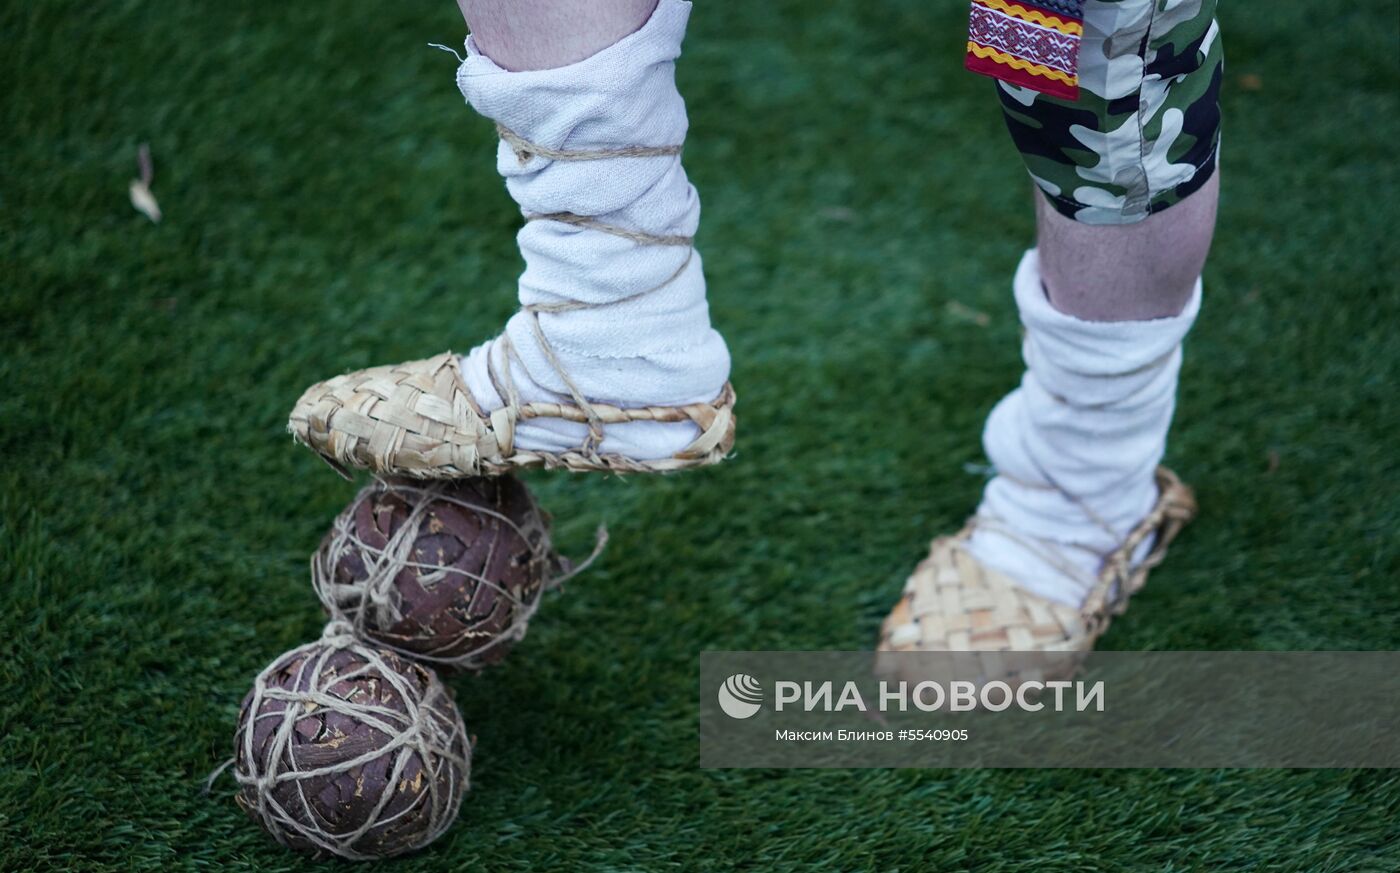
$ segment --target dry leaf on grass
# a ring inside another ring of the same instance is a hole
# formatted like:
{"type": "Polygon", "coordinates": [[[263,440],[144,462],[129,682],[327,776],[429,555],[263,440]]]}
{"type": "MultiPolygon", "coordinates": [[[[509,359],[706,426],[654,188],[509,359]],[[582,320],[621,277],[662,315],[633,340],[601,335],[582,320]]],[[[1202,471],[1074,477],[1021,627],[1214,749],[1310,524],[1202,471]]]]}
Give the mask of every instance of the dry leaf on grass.
{"type": "Polygon", "coordinates": [[[138,151],[138,169],[141,176],[130,181],[129,192],[132,205],[154,223],[160,223],[162,216],[161,209],[150,187],[154,177],[153,165],[148,144],[142,143],[138,151]]]}
{"type": "Polygon", "coordinates": [[[980,327],[987,327],[991,320],[988,314],[975,309],[955,300],[949,300],[946,305],[946,312],[956,320],[969,321],[980,327]]]}

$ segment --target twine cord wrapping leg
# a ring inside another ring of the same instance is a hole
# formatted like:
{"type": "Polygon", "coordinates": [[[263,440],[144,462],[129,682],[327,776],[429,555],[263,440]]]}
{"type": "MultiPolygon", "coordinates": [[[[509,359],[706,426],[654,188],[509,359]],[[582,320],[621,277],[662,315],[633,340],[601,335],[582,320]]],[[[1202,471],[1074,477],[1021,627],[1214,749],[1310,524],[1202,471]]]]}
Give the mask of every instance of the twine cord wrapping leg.
{"type": "Polygon", "coordinates": [[[498,122],[496,126],[498,136],[513,150],[522,166],[535,156],[557,161],[586,161],[619,158],[644,157],[677,156],[682,153],[682,145],[648,146],[627,146],[610,149],[584,150],[554,149],[531,142],[498,122]]]}
{"type": "MultiPolygon", "coordinates": [[[[531,332],[547,362],[564,384],[567,394],[584,414],[589,431],[579,452],[587,459],[596,460],[604,437],[605,419],[578,387],[547,337],[540,322],[540,315],[603,308],[634,300],[665,288],[683,272],[693,257],[693,237],[688,235],[656,234],[603,222],[593,217],[567,212],[526,215],[526,221],[552,221],[612,235],[643,245],[686,247],[686,255],[680,267],[668,278],[656,286],[620,299],[597,303],[571,301],[567,303],[526,305],[521,309],[528,315],[531,332]]],[[[629,146],[611,149],[586,150],[556,149],[533,143],[498,123],[497,130],[500,137],[512,150],[522,165],[537,157],[555,161],[586,161],[625,158],[643,158],[680,155],[683,146],[629,146]]],[[[488,373],[497,393],[503,399],[511,423],[531,416],[528,408],[522,406],[513,373],[513,363],[526,370],[525,364],[506,333],[499,338],[504,366],[498,369],[493,360],[488,359],[488,373]]]]}

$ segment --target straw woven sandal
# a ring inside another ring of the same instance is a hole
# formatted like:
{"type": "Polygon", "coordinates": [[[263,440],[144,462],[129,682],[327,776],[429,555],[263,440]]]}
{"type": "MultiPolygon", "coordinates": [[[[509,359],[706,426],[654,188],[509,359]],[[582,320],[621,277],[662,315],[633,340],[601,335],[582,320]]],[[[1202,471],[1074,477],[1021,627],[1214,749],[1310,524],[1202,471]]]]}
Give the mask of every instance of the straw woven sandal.
{"type": "Polygon", "coordinates": [[[444,479],[497,474],[525,467],[563,468],[575,471],[666,472],[718,463],[732,448],[735,433],[734,390],[727,384],[715,401],[675,407],[623,408],[576,399],[573,404],[512,402],[488,415],[477,405],[461,378],[457,356],[449,352],[424,360],[360,370],[313,385],[299,398],[287,425],[295,440],[311,448],[342,474],[349,468],[366,468],[378,474],[427,479],[444,479]],[[681,451],[666,459],[640,460],[597,451],[607,425],[642,420],[664,422],[693,421],[701,434],[681,451]],[[578,447],[561,453],[522,449],[513,445],[516,422],[544,416],[589,424],[589,434],[578,447]]]}
{"type": "MultiPolygon", "coordinates": [[[[1144,586],[1148,573],[1164,559],[1169,544],[1197,511],[1193,490],[1163,466],[1155,472],[1160,495],[1152,510],[1105,560],[1093,589],[1080,609],[1053,602],[1025,590],[1004,575],[980,564],[965,547],[976,523],[976,518],[957,534],[934,539],[929,554],[907,580],[902,597],[883,622],[877,652],[1088,653],[1116,615],[1124,613],[1130,597],[1144,586]],[[1135,565],[1131,560],[1140,543],[1154,537],[1148,557],[1135,565]]],[[[1074,673],[1078,659],[1050,654],[1041,661],[1032,656],[1005,660],[988,656],[976,662],[985,673],[980,679],[1063,679],[1074,673]]],[[[897,659],[887,659],[888,672],[899,672],[897,659]]]]}
{"type": "MultiPolygon", "coordinates": [[[[492,382],[506,405],[488,414],[476,403],[460,375],[457,356],[449,352],[423,360],[359,370],[315,384],[298,399],[287,425],[295,440],[309,447],[347,477],[347,468],[366,468],[378,474],[427,479],[444,479],[497,474],[525,467],[563,468],[575,471],[666,472],[718,463],[731,451],[735,435],[734,390],[727,382],[713,401],[686,405],[625,408],[585,400],[560,362],[540,327],[539,315],[609,305],[571,302],[525,307],[535,339],[568,390],[570,402],[521,402],[508,362],[519,359],[506,334],[497,340],[507,366],[491,369],[492,382]],[[641,460],[599,451],[607,426],[633,421],[693,422],[701,432],[688,446],[667,459],[641,460]],[[516,423],[534,418],[553,418],[588,424],[588,433],[578,446],[559,452],[534,451],[514,445],[516,423]]],[[[498,125],[498,133],[523,165],[537,157],[554,161],[582,161],[615,158],[642,158],[680,154],[680,145],[634,146],[597,151],[554,149],[535,144],[498,125]]],[[[642,295],[661,289],[682,273],[694,255],[692,236],[662,235],[621,227],[571,213],[527,215],[526,220],[554,221],[616,235],[640,245],[685,247],[685,260],[669,279],[642,295]]]]}

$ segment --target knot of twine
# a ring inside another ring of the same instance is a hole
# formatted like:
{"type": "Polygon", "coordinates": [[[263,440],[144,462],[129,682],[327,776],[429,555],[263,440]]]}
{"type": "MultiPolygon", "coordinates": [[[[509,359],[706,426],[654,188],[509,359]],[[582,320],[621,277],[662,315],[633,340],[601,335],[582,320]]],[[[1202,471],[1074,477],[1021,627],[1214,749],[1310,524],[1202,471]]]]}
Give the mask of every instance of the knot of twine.
{"type": "Polygon", "coordinates": [[[206,792],[223,770],[233,764],[242,804],[278,842],[296,848],[310,847],[356,861],[381,857],[360,851],[355,844],[376,828],[393,823],[405,842],[391,847],[394,852],[421,848],[440,836],[454,820],[469,782],[471,749],[463,722],[444,685],[432,671],[420,671],[427,684],[421,691],[412,684],[399,666],[386,662],[384,654],[355,641],[347,623],[337,619],[327,625],[321,640],[299,647],[276,660],[257,676],[236,737],[238,753],[209,776],[206,792]],[[308,790],[308,780],[338,776],[387,756],[393,756],[382,791],[363,822],[345,832],[328,832],[315,810],[316,793],[308,790]],[[321,710],[336,713],[376,731],[384,740],[359,754],[318,766],[314,761],[315,746],[294,743],[297,722],[321,710]],[[333,693],[331,687],[349,682],[372,683],[376,680],[388,686],[402,703],[402,711],[372,698],[361,702],[333,693]],[[422,769],[421,795],[409,809],[386,819],[385,810],[405,783],[405,771],[416,758],[422,769]],[[275,719],[274,733],[259,745],[254,742],[259,723],[275,719]],[[352,654],[352,669],[343,672],[329,660],[343,650],[352,654]],[[296,674],[284,684],[273,680],[287,665],[296,663],[296,674]],[[412,815],[416,829],[402,826],[403,817],[412,815]],[[290,782],[294,794],[276,790],[290,782]]]}
{"type": "Polygon", "coordinates": [[[351,623],[340,618],[334,618],[327,623],[322,632],[321,641],[327,645],[337,649],[349,648],[357,642],[355,629],[351,623]]]}
{"type": "MultiPolygon", "coordinates": [[[[685,247],[685,256],[678,268],[658,285],[624,297],[602,302],[571,301],[562,303],[524,305],[521,310],[529,316],[531,331],[546,360],[563,382],[570,397],[583,414],[588,427],[588,434],[580,451],[586,458],[595,458],[603,438],[604,417],[583,395],[567,371],[542,329],[539,315],[603,308],[634,300],[665,288],[686,270],[694,256],[693,235],[655,234],[603,222],[594,217],[567,212],[526,214],[525,221],[552,221],[613,235],[641,245],[685,247]]],[[[522,165],[537,157],[553,161],[576,162],[613,159],[674,157],[681,155],[682,145],[632,146],[595,150],[555,149],[532,142],[497,123],[498,134],[522,165]]],[[[505,366],[499,370],[494,355],[488,356],[488,375],[497,393],[505,402],[503,435],[508,443],[513,432],[512,423],[521,417],[522,403],[514,380],[512,362],[529,372],[507,333],[502,333],[499,342],[505,366]]]]}
{"type": "Polygon", "coordinates": [[[411,658],[463,669],[479,669],[492,649],[523,639],[543,593],[558,587],[588,568],[604,550],[608,538],[605,527],[598,528],[592,553],[577,565],[559,557],[553,546],[548,527],[538,509],[531,509],[537,524],[526,527],[499,512],[446,493],[447,482],[393,483],[378,480],[362,490],[334,522],[327,543],[312,556],[310,569],[314,589],[333,620],[326,630],[341,628],[352,637],[372,637],[376,643],[411,658]],[[478,589],[485,586],[510,603],[511,621],[506,628],[468,651],[445,654],[460,647],[461,638],[444,639],[431,649],[408,648],[371,631],[388,629],[403,618],[397,580],[405,569],[417,570],[419,584],[428,589],[455,575],[473,580],[478,589]],[[514,532],[529,550],[530,571],[541,583],[514,590],[487,576],[461,568],[413,560],[414,549],[433,503],[442,501],[484,518],[494,518],[514,532]],[[354,530],[358,506],[383,494],[399,495],[409,507],[407,516],[382,547],[365,542],[354,530]],[[350,555],[357,557],[365,572],[364,579],[349,584],[335,579],[337,566],[350,555]]]}

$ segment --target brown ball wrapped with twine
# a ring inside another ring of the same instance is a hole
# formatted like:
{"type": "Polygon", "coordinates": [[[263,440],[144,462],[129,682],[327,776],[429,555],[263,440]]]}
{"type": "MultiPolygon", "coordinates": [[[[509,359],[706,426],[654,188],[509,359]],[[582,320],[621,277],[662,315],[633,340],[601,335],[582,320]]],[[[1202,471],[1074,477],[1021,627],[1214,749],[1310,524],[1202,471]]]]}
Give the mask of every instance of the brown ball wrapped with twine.
{"type": "Polygon", "coordinates": [[[471,747],[462,719],[447,689],[431,669],[359,643],[347,622],[332,621],[320,640],[283,654],[259,674],[241,706],[233,766],[240,789],[236,802],[280,843],[298,851],[361,860],[388,857],[419,849],[439,837],[454,821],[469,783],[471,747]]]}
{"type": "Polygon", "coordinates": [[[520,479],[506,475],[424,483],[401,480],[376,481],[361,491],[338,516],[311,561],[312,582],[327,614],[348,620],[361,635],[379,645],[447,669],[478,670],[502,659],[513,643],[523,637],[543,591],[559,584],[589,563],[573,570],[552,550],[548,518],[520,479]]]}

